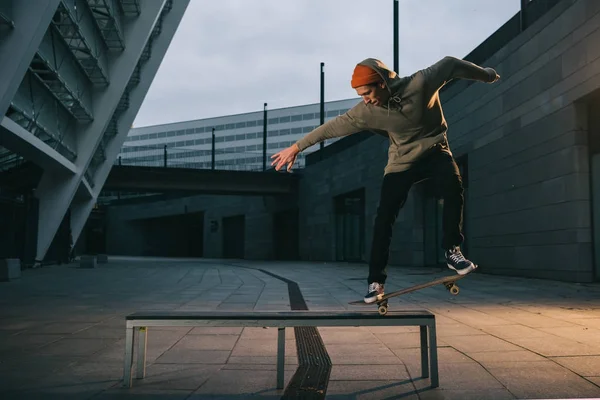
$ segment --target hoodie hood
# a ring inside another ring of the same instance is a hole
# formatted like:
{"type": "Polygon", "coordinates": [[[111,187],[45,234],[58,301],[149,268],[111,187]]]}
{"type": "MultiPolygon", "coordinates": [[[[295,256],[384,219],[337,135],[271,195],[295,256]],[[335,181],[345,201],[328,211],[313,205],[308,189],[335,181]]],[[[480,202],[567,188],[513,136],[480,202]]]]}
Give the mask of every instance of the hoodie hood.
{"type": "Polygon", "coordinates": [[[395,107],[400,109],[402,108],[400,104],[402,100],[402,90],[410,79],[404,78],[400,78],[397,73],[390,69],[380,60],[372,58],[368,58],[357,64],[366,66],[377,72],[381,77],[385,83],[390,95],[387,106],[387,108],[394,107],[391,103],[395,103],[395,107]]]}
{"type": "Polygon", "coordinates": [[[390,94],[394,94],[402,85],[404,83],[405,79],[399,77],[398,74],[389,68],[381,61],[373,58],[368,58],[357,64],[366,66],[372,69],[378,73],[386,84],[386,86],[390,92],[390,94]]]}

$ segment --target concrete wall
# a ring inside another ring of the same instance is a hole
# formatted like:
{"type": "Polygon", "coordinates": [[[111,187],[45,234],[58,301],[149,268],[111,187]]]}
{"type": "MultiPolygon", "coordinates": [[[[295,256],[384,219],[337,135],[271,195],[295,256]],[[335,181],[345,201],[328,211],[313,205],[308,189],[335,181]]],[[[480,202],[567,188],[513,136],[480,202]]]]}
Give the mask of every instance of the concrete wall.
{"type": "MultiPolygon", "coordinates": [[[[468,180],[466,220],[469,255],[485,272],[587,282],[593,278],[589,182],[587,115],[586,98],[600,88],[600,2],[592,0],[570,1],[564,0],[481,65],[495,67],[503,79],[494,85],[461,81],[453,83],[441,95],[449,128],[450,145],[456,158],[466,157],[468,161],[468,180]]],[[[330,197],[363,186],[367,192],[367,257],[387,144],[375,136],[326,160],[308,167],[301,188],[302,233],[308,238],[301,248],[303,258],[332,259],[335,240],[330,197]]],[[[424,195],[417,189],[412,192],[395,226],[390,260],[391,264],[420,265],[424,264],[423,229],[424,195]]]]}
{"type": "MultiPolygon", "coordinates": [[[[347,149],[333,157],[327,158],[305,169],[300,185],[299,203],[300,207],[300,250],[302,258],[308,260],[335,260],[335,248],[336,242],[334,204],[335,197],[361,188],[365,188],[365,251],[362,260],[368,260],[370,252],[373,225],[377,209],[384,168],[387,162],[388,140],[376,135],[347,149]]],[[[411,191],[404,208],[400,212],[393,232],[394,238],[390,251],[390,263],[403,266],[423,265],[422,219],[412,217],[416,215],[422,215],[422,210],[419,193],[419,188],[415,187],[411,191]]]]}
{"type": "Polygon", "coordinates": [[[450,127],[451,146],[457,156],[468,154],[469,168],[471,257],[483,266],[487,272],[582,281],[592,280],[592,259],[586,105],[577,102],[600,88],[600,42],[600,2],[591,0],[561,2],[521,35],[484,63],[494,66],[502,77],[501,83],[491,86],[461,82],[450,88],[443,96],[446,114],[450,127]]]}
{"type": "MultiPolygon", "coordinates": [[[[157,241],[186,240],[180,235],[185,232],[182,223],[178,230],[176,225],[170,229],[166,224],[164,230],[158,229],[159,224],[153,224],[153,230],[147,230],[149,219],[182,216],[189,214],[204,213],[203,256],[209,258],[222,258],[223,240],[222,218],[230,216],[245,214],[245,259],[268,259],[273,257],[273,245],[272,222],[274,213],[295,206],[295,199],[268,197],[208,196],[190,196],[179,198],[107,207],[107,250],[108,254],[131,255],[149,255],[149,246],[158,246],[157,241]],[[211,228],[213,220],[219,224],[215,232],[211,228]]],[[[168,255],[163,251],[163,256],[168,255]]]]}

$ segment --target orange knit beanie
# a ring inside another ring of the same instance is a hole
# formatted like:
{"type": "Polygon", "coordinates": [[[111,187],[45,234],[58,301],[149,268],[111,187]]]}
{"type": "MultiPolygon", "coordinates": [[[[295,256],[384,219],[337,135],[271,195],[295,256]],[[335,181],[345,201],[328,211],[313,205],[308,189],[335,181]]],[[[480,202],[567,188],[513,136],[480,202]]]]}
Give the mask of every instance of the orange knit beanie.
{"type": "Polygon", "coordinates": [[[352,88],[356,88],[362,86],[378,82],[382,80],[381,76],[374,70],[369,67],[362,65],[358,64],[355,68],[352,77],[351,84],[352,88]]]}

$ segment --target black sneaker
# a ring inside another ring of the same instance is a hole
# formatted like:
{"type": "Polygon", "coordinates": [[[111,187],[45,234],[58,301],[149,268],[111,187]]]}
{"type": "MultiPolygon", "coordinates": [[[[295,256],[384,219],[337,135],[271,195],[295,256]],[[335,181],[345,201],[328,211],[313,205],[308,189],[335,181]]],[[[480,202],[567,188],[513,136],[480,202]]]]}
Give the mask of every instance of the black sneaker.
{"type": "Polygon", "coordinates": [[[465,258],[461,252],[460,248],[458,246],[454,246],[454,247],[446,251],[445,254],[448,268],[455,270],[459,275],[464,275],[472,271],[478,267],[475,264],[465,258]]]}
{"type": "Polygon", "coordinates": [[[384,284],[376,283],[378,282],[374,282],[368,285],[368,292],[367,294],[364,298],[365,303],[372,303],[376,301],[381,299],[384,295],[384,284]]]}

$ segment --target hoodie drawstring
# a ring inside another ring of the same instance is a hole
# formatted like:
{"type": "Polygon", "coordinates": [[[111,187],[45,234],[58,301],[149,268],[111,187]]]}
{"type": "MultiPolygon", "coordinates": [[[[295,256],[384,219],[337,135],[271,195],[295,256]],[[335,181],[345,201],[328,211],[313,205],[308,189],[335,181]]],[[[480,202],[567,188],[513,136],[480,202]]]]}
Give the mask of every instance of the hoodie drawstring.
{"type": "Polygon", "coordinates": [[[388,100],[388,108],[387,106],[388,111],[388,115],[389,117],[390,107],[390,102],[393,101],[397,104],[399,110],[403,109],[402,108],[401,104],[402,98],[400,95],[396,94],[397,95],[391,96],[388,100]]]}

